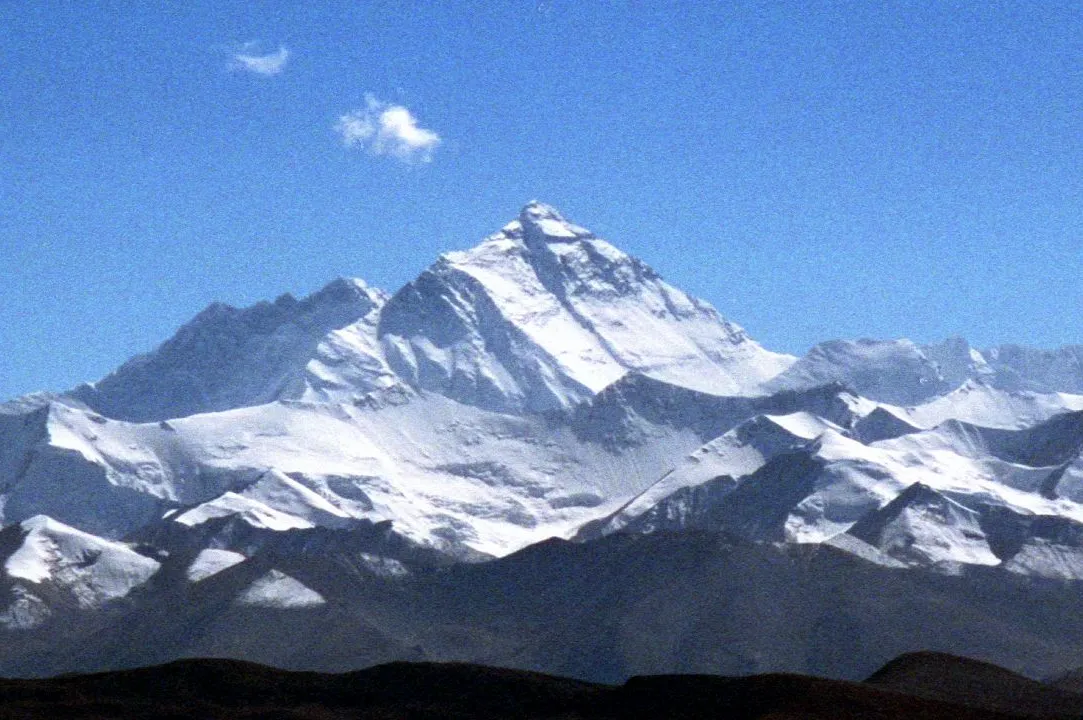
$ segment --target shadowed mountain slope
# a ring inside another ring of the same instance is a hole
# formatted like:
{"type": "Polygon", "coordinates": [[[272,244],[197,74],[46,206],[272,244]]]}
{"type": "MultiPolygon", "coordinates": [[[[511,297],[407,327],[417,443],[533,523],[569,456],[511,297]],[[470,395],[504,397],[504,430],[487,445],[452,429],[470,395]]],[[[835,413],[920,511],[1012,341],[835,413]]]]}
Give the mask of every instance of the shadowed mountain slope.
{"type": "Polygon", "coordinates": [[[942,653],[928,652],[907,653],[893,660],[871,676],[866,682],[879,687],[931,699],[973,705],[994,711],[1031,713],[1036,716],[1054,716],[1077,717],[1083,712],[1083,697],[1067,690],[1033,680],[992,664],[942,653]]]}
{"type": "MultiPolygon", "coordinates": [[[[952,703],[863,684],[781,674],[734,678],[698,675],[637,677],[622,686],[595,685],[548,675],[463,664],[395,663],[357,672],[335,675],[281,671],[250,663],[220,660],[188,660],[138,670],[30,681],[0,680],[0,718],[258,718],[512,718],[684,718],[721,717],[742,720],[803,718],[885,720],[912,718],[963,720],[1005,720],[1059,716],[985,710],[975,704],[982,698],[957,692],[952,703]]],[[[955,670],[974,669],[979,677],[975,690],[983,688],[980,677],[988,670],[954,657],[955,670]]],[[[953,677],[962,688],[960,672],[953,677]]]]}

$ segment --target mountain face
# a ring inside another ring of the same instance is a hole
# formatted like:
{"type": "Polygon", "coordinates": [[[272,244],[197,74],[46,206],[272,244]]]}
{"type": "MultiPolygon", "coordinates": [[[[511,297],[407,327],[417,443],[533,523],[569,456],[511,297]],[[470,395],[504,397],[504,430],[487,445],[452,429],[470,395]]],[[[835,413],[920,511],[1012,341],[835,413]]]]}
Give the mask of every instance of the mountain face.
{"type": "Polygon", "coordinates": [[[383,363],[375,341],[375,320],[387,297],[359,280],[338,279],[320,291],[300,301],[288,294],[243,310],[217,303],[204,310],[153,353],[134,358],[99,382],[74,389],[71,395],[109,417],[136,422],[145,422],[261,404],[285,398],[331,398],[340,387],[359,393],[392,385],[396,380],[383,363]]]}
{"type": "Polygon", "coordinates": [[[340,279],[301,301],[289,295],[245,309],[212,304],[154,352],[133,359],[100,382],[78,388],[70,394],[110,418],[144,423],[283,400],[349,401],[396,385],[436,392],[464,403],[499,411],[566,409],[584,400],[631,371],[720,394],[751,394],[794,360],[762,349],[739,327],[722,319],[713,308],[665,283],[651,268],[567,221],[549,206],[533,202],[511,223],[470,251],[448,253],[391,298],[356,279],[340,279]]]}
{"type": "MultiPolygon", "coordinates": [[[[863,592],[858,581],[823,585],[809,574],[805,553],[825,553],[854,577],[874,576],[902,592],[923,592],[946,581],[969,599],[1002,587],[1055,605],[1083,579],[1083,397],[1079,350],[974,349],[961,339],[925,346],[907,341],[825,341],[800,359],[767,351],[708,305],[667,284],[649,267],[537,202],[471,250],[447,253],[394,295],[342,278],[301,301],[288,296],[242,310],[213,304],[153,352],[133,359],[99,382],[61,394],[28,396],[0,406],[0,637],[25,650],[0,657],[0,670],[43,673],[210,653],[324,670],[403,658],[490,661],[611,680],[629,672],[798,670],[845,676],[869,665],[885,623],[895,655],[936,639],[849,595],[863,592]],[[667,565],[667,537],[685,550],[710,537],[705,554],[748,576],[716,591],[736,593],[718,622],[697,613],[716,602],[701,594],[684,595],[669,581],[703,582],[704,576],[667,565]],[[782,618],[762,607],[776,603],[804,614],[798,653],[726,624],[782,618]],[[751,647],[710,651],[692,626],[646,629],[655,603],[701,620],[710,637],[751,647]],[[166,626],[173,634],[159,654],[128,651],[166,626]],[[569,547],[584,548],[578,577],[557,573],[569,547]],[[254,629],[292,622],[275,646],[264,646],[254,629]],[[551,588],[531,585],[506,568],[550,573],[551,588]],[[660,642],[669,634],[690,645],[651,649],[636,633],[660,642]],[[552,624],[551,646],[529,644],[528,635],[552,624]],[[606,633],[588,648],[580,634],[595,626],[606,633]],[[862,637],[849,658],[831,645],[862,637]],[[512,604],[485,602],[480,586],[512,604]],[[344,645],[310,638],[330,634],[349,639],[344,645]],[[791,581],[812,593],[805,605],[791,581]],[[639,606],[615,601],[632,592],[639,606]],[[589,595],[592,606],[568,610],[589,595]]],[[[1022,671],[1035,646],[1055,648],[1053,664],[1083,666],[1075,645],[1018,620],[1018,643],[936,648],[980,655],[1022,671]]],[[[963,606],[953,607],[952,620],[978,633],[963,606]]],[[[917,598],[906,612],[931,613],[917,598]]]]}
{"type": "Polygon", "coordinates": [[[973,349],[963,338],[951,338],[939,344],[920,345],[908,340],[835,340],[819,344],[766,386],[770,389],[805,388],[831,382],[842,382],[869,399],[900,405],[911,405],[926,402],[971,381],[1010,392],[1024,391],[1045,394],[1060,392],[1078,394],[1083,392],[1083,346],[1068,346],[1052,351],[1004,345],[984,350],[973,349]]]}
{"type": "Polygon", "coordinates": [[[679,385],[725,395],[750,394],[794,360],[762,349],[740,328],[720,318],[714,309],[665,283],[651,268],[565,220],[553,209],[538,203],[525,206],[520,217],[470,251],[449,253],[391,298],[382,314],[379,330],[391,367],[412,386],[430,390],[464,402],[499,411],[538,411],[569,407],[588,398],[631,371],[679,385]]]}

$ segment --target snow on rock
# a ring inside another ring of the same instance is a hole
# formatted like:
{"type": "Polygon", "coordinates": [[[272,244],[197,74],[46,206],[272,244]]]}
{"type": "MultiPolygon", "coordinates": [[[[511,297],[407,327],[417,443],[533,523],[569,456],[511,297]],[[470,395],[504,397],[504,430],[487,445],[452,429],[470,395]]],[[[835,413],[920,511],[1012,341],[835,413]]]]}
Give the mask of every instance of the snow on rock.
{"type": "Polygon", "coordinates": [[[6,477],[0,477],[0,522],[18,522],[39,514],[45,514],[95,534],[115,537],[161,514],[162,498],[153,492],[142,492],[160,485],[157,464],[142,448],[119,450],[126,458],[123,469],[111,467],[106,458],[107,453],[118,450],[104,417],[66,401],[50,403],[24,415],[0,416],[0,459],[7,467],[6,477]]]}
{"type": "Polygon", "coordinates": [[[1006,344],[982,352],[983,357],[995,373],[995,382],[1001,387],[1011,390],[1027,390],[1041,393],[1062,392],[1083,395],[1083,345],[1071,345],[1052,350],[1046,350],[1006,344]]]}
{"type": "Polygon", "coordinates": [[[823,545],[862,559],[875,564],[887,567],[904,568],[909,566],[885,554],[879,549],[871,545],[849,533],[841,533],[823,541],[823,545]]]}
{"type": "Polygon", "coordinates": [[[273,470],[262,474],[258,479],[235,492],[230,490],[211,500],[181,512],[167,515],[167,519],[192,527],[203,524],[211,520],[227,517],[239,519],[254,528],[271,530],[280,532],[318,527],[343,528],[350,524],[351,515],[339,508],[331,501],[277,470],[273,470]]]}
{"type": "Polygon", "coordinates": [[[218,518],[229,517],[236,517],[257,528],[279,531],[314,528],[312,523],[302,518],[282,512],[270,507],[256,499],[248,498],[230,491],[214,499],[171,517],[174,521],[190,527],[196,526],[218,518]]]}
{"type": "Polygon", "coordinates": [[[601,390],[629,371],[720,394],[756,393],[762,382],[782,371],[793,359],[764,350],[736,326],[722,319],[714,309],[663,282],[651,268],[567,221],[550,207],[534,202],[523,209],[520,217],[470,251],[449,253],[392,297],[382,312],[379,331],[391,367],[410,384],[486,408],[506,411],[562,409],[601,390]]]}
{"type": "Polygon", "coordinates": [[[816,346],[768,384],[768,388],[774,390],[807,388],[832,382],[841,382],[861,395],[877,401],[899,405],[911,405],[920,403],[951,390],[953,386],[943,377],[937,363],[929,358],[917,344],[905,339],[888,341],[860,339],[855,341],[839,340],[825,342],[816,346]]]}
{"type": "Polygon", "coordinates": [[[1027,391],[1011,391],[995,387],[984,381],[969,380],[955,390],[922,404],[896,411],[906,421],[924,428],[930,428],[952,418],[987,427],[1016,429],[1032,426],[1064,412],[1083,410],[1083,396],[1063,393],[1038,393],[1027,391]]]}
{"type": "Polygon", "coordinates": [[[854,437],[864,443],[868,444],[882,440],[891,439],[904,435],[920,431],[919,427],[904,419],[905,412],[888,406],[878,406],[855,423],[853,430],[854,437]]]}
{"type": "MultiPolygon", "coordinates": [[[[952,420],[932,430],[916,431],[867,445],[821,419],[798,414],[784,418],[756,418],[705,446],[602,524],[590,524],[582,534],[587,537],[618,530],[649,532],[659,529],[706,528],[723,529],[753,538],[805,543],[825,541],[855,527],[864,528],[857,537],[893,557],[910,563],[933,564],[949,561],[970,564],[999,563],[984,537],[978,511],[963,505],[961,498],[973,498],[975,506],[995,507],[1017,517],[1050,517],[1069,524],[1083,522],[1083,505],[1055,491],[1062,468],[1051,463],[1078,456],[1081,437],[1074,416],[1061,416],[1038,428],[1014,431],[982,428],[952,420]],[[868,529],[871,523],[886,523],[889,517],[896,539],[913,535],[916,549],[907,555],[904,540],[887,542],[868,529]]],[[[1006,537],[1031,536],[1039,530],[1024,523],[1006,537]]]]}
{"type": "Polygon", "coordinates": [[[833,424],[808,413],[800,412],[784,416],[761,415],[747,421],[716,439],[700,447],[664,476],[626,504],[603,524],[591,526],[584,535],[605,534],[625,529],[642,532],[670,529],[683,529],[700,526],[699,514],[706,512],[737,484],[735,479],[751,475],[775,455],[803,447],[833,424]]]}
{"type": "MultiPolygon", "coordinates": [[[[887,563],[990,563],[989,546],[1016,572],[1072,575],[1079,542],[1045,532],[1036,517],[1083,524],[1083,394],[1080,347],[1041,352],[1007,345],[982,352],[957,337],[935,345],[869,340],[823,342],[799,360],[767,351],[706,304],[665,283],[653,270],[540,203],[529,203],[514,221],[470,250],[447,253],[391,298],[357,280],[337,280],[302,301],[286,296],[245,309],[213,304],[149,355],[134,358],[108,377],[64,396],[38,395],[0,406],[0,523],[31,523],[28,538],[8,560],[22,577],[76,577],[43,561],[57,532],[32,529],[40,513],[92,535],[116,539],[164,521],[195,527],[217,520],[280,533],[390,527],[397,538],[428,548],[500,556],[547,538],[695,527],[725,529],[756,539],[825,543],[887,563]],[[992,533],[988,507],[1015,518],[992,533]],[[873,544],[845,532],[861,527],[873,544]]],[[[33,622],[42,600],[25,587],[0,622],[33,622]]],[[[188,575],[206,578],[234,556],[199,555],[188,575]]]]}
{"type": "Polygon", "coordinates": [[[986,565],[997,565],[1001,561],[992,551],[981,525],[980,514],[921,483],[915,483],[880,510],[866,516],[849,530],[849,534],[880,550],[884,554],[906,563],[924,565],[946,562],[986,565]]]}
{"type": "Polygon", "coordinates": [[[1064,580],[1083,580],[1083,547],[1063,545],[1043,538],[1034,538],[1028,540],[1015,555],[1003,563],[1004,569],[1020,575],[1034,576],[1064,580]]]}
{"type": "Polygon", "coordinates": [[[257,481],[240,492],[241,497],[257,501],[268,507],[306,520],[314,526],[319,525],[326,527],[344,527],[350,518],[349,514],[336,506],[328,499],[275,469],[263,474],[257,481]]]}
{"type": "Polygon", "coordinates": [[[921,404],[950,392],[969,382],[975,382],[1009,393],[1034,393],[1040,395],[1062,393],[1083,395],[1083,346],[1068,346],[1054,350],[1040,350],[1012,345],[1005,345],[984,351],[973,348],[963,338],[951,338],[938,344],[919,345],[909,340],[834,340],[818,344],[767,386],[773,390],[788,388],[799,389],[829,382],[842,382],[862,395],[877,401],[898,405],[921,404]]]}
{"type": "Polygon", "coordinates": [[[1042,490],[1051,496],[1065,498],[1074,502],[1083,503],[1083,458],[1077,453],[1076,457],[1051,471],[1042,490]]]}
{"type": "Polygon", "coordinates": [[[265,403],[278,398],[328,394],[344,386],[357,395],[395,383],[375,348],[375,321],[387,295],[356,279],[340,279],[300,301],[288,294],[241,310],[218,302],[208,307],[153,352],[133,358],[101,381],[75,389],[71,394],[109,417],[133,421],[154,421],[265,403]]]}
{"type": "Polygon", "coordinates": [[[280,609],[299,609],[316,607],[326,604],[326,600],[320,594],[304,585],[297,580],[276,569],[273,569],[256,580],[237,597],[236,603],[243,606],[280,609]]]}
{"type": "Polygon", "coordinates": [[[44,624],[53,614],[49,606],[44,600],[20,585],[16,585],[11,589],[12,600],[8,606],[0,611],[0,626],[13,630],[31,630],[44,624]]]}
{"type": "Polygon", "coordinates": [[[239,553],[227,550],[214,548],[202,549],[186,570],[186,577],[191,582],[198,582],[245,561],[246,557],[239,553]]]}
{"type": "Polygon", "coordinates": [[[953,337],[936,344],[921,345],[921,351],[926,357],[936,364],[941,377],[949,387],[955,388],[970,380],[978,380],[995,383],[997,371],[988,361],[981,351],[972,347],[964,338],[953,337]]]}
{"type": "Polygon", "coordinates": [[[739,327],[722,319],[714,309],[663,282],[651,268],[561,217],[556,210],[537,202],[526,205],[518,218],[471,250],[448,253],[391,298],[355,279],[340,279],[300,301],[288,295],[244,309],[212,304],[153,352],[132,359],[100,382],[75,388],[70,394],[108,417],[138,422],[157,421],[290,399],[324,402],[348,402],[404,386],[438,392],[479,407],[520,412],[566,408],[602,389],[630,370],[715,393],[750,394],[789,365],[794,358],[764,350],[739,327]]]}
{"type": "MultiPolygon", "coordinates": [[[[106,540],[72,528],[45,516],[36,516],[4,529],[5,533],[19,532],[22,541],[3,564],[4,575],[12,580],[31,583],[27,590],[31,594],[35,585],[48,584],[67,591],[81,609],[99,608],[108,601],[124,597],[133,589],[149,580],[159,569],[159,563],[136,552],[123,544],[106,540]]],[[[35,604],[30,594],[26,594],[7,610],[15,622],[20,614],[27,612],[35,604]]]]}
{"type": "MultiPolygon", "coordinates": [[[[47,428],[51,405],[56,401],[56,397],[43,394],[35,394],[0,404],[0,492],[9,491],[12,485],[16,483],[32,459],[37,446],[48,436],[47,428]]],[[[2,521],[2,503],[0,503],[0,521],[2,521]]]]}
{"type": "MultiPolygon", "coordinates": [[[[27,469],[6,495],[5,520],[13,523],[49,509],[61,520],[117,539],[163,518],[194,527],[216,518],[235,517],[253,526],[278,530],[349,527],[356,520],[393,522],[395,532],[415,542],[440,549],[469,548],[490,555],[502,555],[554,535],[569,536],[585,521],[609,512],[670,469],[678,459],[702,444],[697,421],[665,416],[654,419],[629,415],[620,422],[632,432],[617,452],[606,439],[582,435],[574,425],[543,416],[516,416],[491,412],[426,393],[401,402],[350,404],[283,402],[142,425],[107,419],[83,408],[51,405],[46,436],[27,469]]],[[[744,400],[724,412],[711,424],[724,430],[744,417],[744,400]]],[[[719,399],[689,393],[688,403],[715,402],[719,399]]]]}

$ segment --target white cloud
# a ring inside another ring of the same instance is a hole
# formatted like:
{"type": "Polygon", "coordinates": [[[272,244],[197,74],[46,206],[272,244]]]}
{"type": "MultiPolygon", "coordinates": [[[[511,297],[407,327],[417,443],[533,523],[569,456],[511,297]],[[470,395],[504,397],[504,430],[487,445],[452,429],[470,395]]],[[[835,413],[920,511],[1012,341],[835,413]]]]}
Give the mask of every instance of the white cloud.
{"type": "Polygon", "coordinates": [[[347,147],[359,147],[375,155],[388,155],[405,162],[431,162],[433,151],[442,141],[437,133],[418,126],[416,119],[406,107],[382,102],[369,93],[366,97],[366,107],[346,113],[339,118],[333,127],[347,147]]]}
{"type": "Polygon", "coordinates": [[[275,52],[261,55],[254,55],[247,52],[251,44],[247,44],[243,51],[233,55],[233,68],[243,70],[266,76],[272,76],[282,72],[290,56],[290,51],[283,46],[275,52]]]}

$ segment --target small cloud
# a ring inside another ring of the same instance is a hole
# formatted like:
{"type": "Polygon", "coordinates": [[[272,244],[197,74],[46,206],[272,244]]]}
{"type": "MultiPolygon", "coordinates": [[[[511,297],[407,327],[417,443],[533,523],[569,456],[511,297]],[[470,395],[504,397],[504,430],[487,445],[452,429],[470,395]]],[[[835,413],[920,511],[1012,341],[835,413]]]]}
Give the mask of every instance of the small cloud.
{"type": "Polygon", "coordinates": [[[271,76],[279,74],[284,68],[291,54],[288,49],[282,46],[275,52],[261,55],[248,53],[253,44],[248,42],[240,52],[233,55],[232,67],[265,76],[271,76]]]}
{"type": "Polygon", "coordinates": [[[431,162],[433,150],[442,142],[440,136],[432,131],[418,126],[416,119],[406,107],[383,102],[368,93],[365,108],[352,111],[340,116],[334,127],[345,146],[362,148],[374,155],[388,155],[405,162],[431,162]]]}

